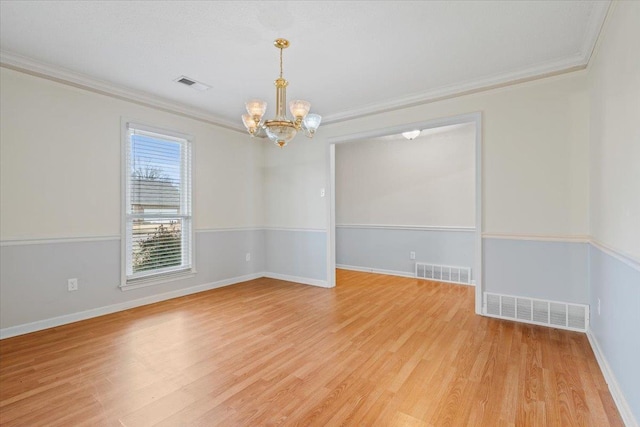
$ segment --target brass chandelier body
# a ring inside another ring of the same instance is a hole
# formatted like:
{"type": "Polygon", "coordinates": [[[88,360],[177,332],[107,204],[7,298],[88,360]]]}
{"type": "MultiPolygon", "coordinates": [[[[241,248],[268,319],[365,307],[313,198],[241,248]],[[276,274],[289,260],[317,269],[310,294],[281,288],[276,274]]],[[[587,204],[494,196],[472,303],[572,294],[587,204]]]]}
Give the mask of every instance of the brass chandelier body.
{"type": "Polygon", "coordinates": [[[280,50],[280,75],[274,82],[276,89],[276,115],[274,119],[263,121],[263,117],[266,110],[267,102],[255,99],[246,102],[247,114],[241,116],[244,124],[251,136],[255,136],[259,129],[263,129],[269,138],[281,148],[296,136],[298,131],[303,131],[307,137],[312,138],[321,121],[321,116],[314,114],[309,114],[310,103],[303,100],[294,100],[289,103],[289,108],[294,120],[288,119],[286,115],[286,89],[288,85],[288,81],[284,79],[282,61],[283,50],[290,46],[289,40],[279,38],[274,41],[274,46],[280,50]]]}

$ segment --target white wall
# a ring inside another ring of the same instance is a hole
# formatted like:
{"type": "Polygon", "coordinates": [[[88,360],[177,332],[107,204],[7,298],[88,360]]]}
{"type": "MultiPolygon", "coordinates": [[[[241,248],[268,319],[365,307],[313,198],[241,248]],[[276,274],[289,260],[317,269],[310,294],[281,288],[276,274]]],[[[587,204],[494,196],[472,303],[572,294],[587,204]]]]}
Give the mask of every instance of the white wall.
{"type": "Polygon", "coordinates": [[[596,52],[590,63],[589,71],[590,111],[590,229],[595,243],[590,247],[589,268],[590,302],[592,309],[589,335],[615,401],[627,425],[632,426],[640,422],[640,369],[637,362],[640,358],[640,336],[637,329],[640,324],[640,79],[640,2],[615,2],[610,12],[596,52]]]}
{"type": "Polygon", "coordinates": [[[262,165],[264,145],[245,135],[184,117],[1,67],[0,72],[0,133],[0,240],[0,336],[17,334],[239,281],[267,272],[265,230],[258,229],[263,223],[262,165]],[[194,195],[195,255],[197,274],[193,277],[124,292],[120,290],[121,117],[141,123],[189,134],[194,137],[194,195]],[[71,293],[66,290],[68,278],[78,278],[79,290],[71,293]],[[251,261],[245,261],[245,252],[252,252],[251,261]]]}
{"type": "Polygon", "coordinates": [[[259,140],[264,146],[263,192],[264,222],[267,229],[266,238],[267,263],[269,271],[278,277],[296,281],[317,284],[326,282],[326,230],[327,224],[325,206],[326,197],[321,197],[321,191],[326,188],[326,163],[322,160],[326,155],[326,148],[321,138],[308,139],[300,135],[292,142],[282,149],[266,139],[259,140]]]}
{"type": "MultiPolygon", "coordinates": [[[[195,183],[194,222],[197,231],[228,227],[268,227],[274,234],[296,230],[306,236],[274,235],[264,243],[270,254],[283,254],[283,260],[274,259],[271,265],[284,265],[293,248],[274,246],[277,242],[295,241],[300,253],[309,255],[300,264],[314,266],[296,274],[322,281],[317,272],[323,271],[327,258],[318,256],[326,250],[317,233],[326,229],[328,221],[328,197],[321,197],[320,190],[329,186],[327,138],[476,111],[483,112],[484,232],[500,233],[556,235],[583,235],[587,233],[586,132],[587,103],[585,73],[576,73],[419,106],[321,127],[314,139],[299,138],[282,150],[263,140],[253,141],[245,135],[165,112],[2,68],[2,126],[0,157],[2,213],[0,227],[2,243],[15,240],[107,236],[118,238],[120,231],[120,121],[122,116],[141,122],[195,135],[195,183]]],[[[55,296],[63,314],[67,296],[63,294],[55,296]]],[[[184,283],[158,288],[158,292],[188,285],[184,283]]],[[[61,277],[74,277],[71,272],[58,272],[61,277]]],[[[28,300],[36,289],[31,294],[14,297],[28,300]]]]}
{"type": "MultiPolygon", "coordinates": [[[[577,72],[563,75],[336,123],[322,125],[313,140],[297,139],[282,150],[267,149],[265,153],[265,217],[267,226],[320,229],[326,229],[329,222],[329,197],[318,198],[319,188],[328,188],[330,180],[328,143],[331,138],[346,138],[350,135],[476,112],[482,112],[483,212],[482,232],[491,234],[514,236],[529,235],[565,239],[583,239],[588,233],[588,101],[586,72],[577,72]]],[[[515,283],[498,274],[493,276],[509,282],[495,284],[498,289],[510,289],[512,294],[557,300],[566,295],[575,295],[562,288],[575,286],[556,281],[547,288],[559,291],[547,294],[537,290],[534,283],[526,282],[515,283]]],[[[485,270],[500,269],[500,252],[485,254],[485,270]]],[[[569,260],[541,259],[550,265],[549,276],[569,260]]],[[[577,300],[585,300],[586,286],[577,300]]],[[[314,261],[326,265],[327,258],[314,261]]],[[[575,272],[574,277],[585,277],[581,272],[575,272]]]]}
{"type": "Polygon", "coordinates": [[[459,227],[475,227],[475,123],[428,130],[411,142],[399,135],[336,145],[336,224],[369,224],[459,227]]]}
{"type": "Polygon", "coordinates": [[[482,113],[483,215],[482,230],[486,238],[527,238],[535,248],[519,247],[520,253],[527,254],[534,250],[541,256],[536,261],[547,268],[548,286],[541,288],[537,286],[533,275],[526,275],[532,260],[521,259],[522,277],[515,282],[509,275],[500,274],[506,245],[491,245],[484,254],[483,269],[494,281],[485,283],[485,290],[546,299],[585,302],[589,296],[585,280],[587,267],[586,254],[578,248],[563,250],[565,243],[582,245],[588,233],[589,102],[586,71],[581,71],[425,104],[351,120],[321,126],[314,140],[310,142],[302,138],[294,141],[284,150],[266,150],[266,162],[278,161],[277,168],[265,170],[266,218],[281,220],[279,224],[297,227],[326,228],[329,221],[329,199],[313,197],[321,187],[328,187],[330,179],[328,145],[331,139],[347,139],[353,135],[476,112],[482,113]],[[305,217],[290,209],[306,197],[304,208],[314,214],[305,217]],[[544,240],[550,251],[540,250],[536,240],[544,240]],[[585,262],[575,263],[572,258],[577,252],[585,262]],[[553,258],[553,253],[565,253],[565,259],[553,258]],[[275,185],[271,175],[279,177],[282,185],[275,185]],[[574,266],[579,270],[566,271],[566,265],[574,266]],[[570,284],[563,281],[563,277],[571,277],[570,284]]]}
{"type": "Polygon", "coordinates": [[[590,175],[591,179],[590,218],[591,234],[600,242],[630,256],[640,263],[640,46],[640,6],[634,2],[620,2],[612,13],[612,17],[607,23],[605,35],[589,68],[589,81],[591,101],[590,127],[591,149],[590,175]]]}
{"type": "Polygon", "coordinates": [[[262,144],[257,144],[247,136],[198,121],[7,69],[1,68],[1,92],[0,175],[2,214],[0,218],[0,239],[5,240],[82,237],[93,236],[116,236],[120,234],[121,116],[146,124],[194,135],[194,222],[196,229],[253,226],[262,226],[262,144]]]}
{"type": "Polygon", "coordinates": [[[165,112],[6,69],[0,69],[0,185],[2,261],[0,288],[0,328],[91,309],[107,304],[120,304],[179,290],[236,275],[270,270],[264,258],[253,266],[231,265],[248,248],[266,248],[276,269],[284,269],[296,260],[295,270],[277,273],[311,277],[320,281],[326,260],[323,233],[328,224],[328,197],[320,197],[320,189],[329,187],[328,139],[478,111],[483,114],[483,231],[486,235],[484,259],[487,289],[518,295],[582,302],[587,296],[592,307],[592,337],[616,397],[629,407],[628,416],[640,418],[639,372],[640,342],[635,329],[640,311],[639,267],[640,251],[640,103],[640,2],[615,2],[599,48],[587,70],[321,126],[313,141],[300,137],[281,150],[264,140],[252,141],[247,136],[165,112]],[[112,240],[71,246],[67,243],[21,245],[22,240],[120,235],[120,117],[195,135],[195,217],[199,263],[203,266],[198,279],[123,293],[117,289],[119,274],[119,243],[112,240]],[[210,229],[230,227],[258,227],[265,225],[269,230],[236,235],[231,232],[203,232],[210,229]],[[64,279],[78,274],[82,288],[76,293],[66,293],[64,279]],[[572,242],[590,234],[607,249],[592,245],[584,255],[584,243],[572,242]],[[550,273],[542,279],[526,273],[543,264],[550,273]],[[509,259],[509,269],[518,279],[505,275],[501,265],[509,259]],[[518,238],[530,236],[513,244],[501,237],[518,238]],[[603,315],[593,312],[601,300],[603,315]]]}
{"type": "Polygon", "coordinates": [[[321,189],[327,187],[325,166],[326,147],[322,138],[317,135],[311,140],[300,135],[292,142],[282,149],[266,139],[259,140],[264,146],[264,172],[263,179],[264,201],[264,222],[266,227],[275,228],[325,230],[327,225],[325,207],[326,197],[321,197],[321,189]]]}
{"type": "MultiPolygon", "coordinates": [[[[585,72],[569,74],[507,87],[329,125],[323,129],[322,138],[338,136],[480,111],[483,115],[483,178],[484,232],[497,233],[585,236],[587,232],[588,183],[586,179],[588,164],[588,103],[585,72]]],[[[315,160],[322,162],[325,158],[318,156],[315,160]]]]}

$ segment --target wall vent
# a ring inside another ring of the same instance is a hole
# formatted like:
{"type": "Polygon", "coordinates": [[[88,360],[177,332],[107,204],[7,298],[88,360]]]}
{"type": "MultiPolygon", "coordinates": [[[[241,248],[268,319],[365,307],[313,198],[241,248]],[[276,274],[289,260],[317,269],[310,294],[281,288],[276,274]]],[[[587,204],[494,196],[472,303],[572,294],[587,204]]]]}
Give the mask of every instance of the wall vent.
{"type": "Polygon", "coordinates": [[[497,294],[484,292],[484,314],[488,316],[563,329],[586,332],[589,322],[589,305],[575,304],[497,294]]]}
{"type": "Polygon", "coordinates": [[[184,85],[190,86],[196,83],[196,82],[185,77],[182,77],[177,80],[178,83],[186,84],[184,85]]]}
{"type": "Polygon", "coordinates": [[[440,265],[417,262],[415,266],[415,277],[431,280],[454,283],[465,284],[471,284],[471,269],[467,267],[440,265]]]}
{"type": "Polygon", "coordinates": [[[205,84],[197,81],[196,80],[183,75],[173,80],[178,83],[183,84],[192,88],[199,91],[205,91],[211,88],[211,86],[205,84]]]}

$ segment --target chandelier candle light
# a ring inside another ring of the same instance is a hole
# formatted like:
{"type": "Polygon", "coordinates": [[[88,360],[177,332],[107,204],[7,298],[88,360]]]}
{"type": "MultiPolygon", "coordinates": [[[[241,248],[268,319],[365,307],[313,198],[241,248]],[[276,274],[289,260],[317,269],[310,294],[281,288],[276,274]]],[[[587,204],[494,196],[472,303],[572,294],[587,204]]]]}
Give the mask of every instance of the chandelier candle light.
{"type": "Polygon", "coordinates": [[[293,100],[289,102],[289,109],[295,120],[289,120],[286,115],[286,89],[288,82],[283,78],[282,51],[289,46],[289,40],[279,38],[274,41],[274,46],[280,50],[280,77],[274,81],[276,88],[276,117],[271,120],[262,121],[268,103],[262,100],[253,99],[246,102],[247,113],[242,116],[243,123],[251,135],[255,136],[260,128],[264,129],[269,139],[282,148],[295,137],[298,131],[302,130],[307,137],[312,138],[321,121],[321,116],[317,114],[309,114],[311,105],[308,101],[300,100],[293,100]]]}

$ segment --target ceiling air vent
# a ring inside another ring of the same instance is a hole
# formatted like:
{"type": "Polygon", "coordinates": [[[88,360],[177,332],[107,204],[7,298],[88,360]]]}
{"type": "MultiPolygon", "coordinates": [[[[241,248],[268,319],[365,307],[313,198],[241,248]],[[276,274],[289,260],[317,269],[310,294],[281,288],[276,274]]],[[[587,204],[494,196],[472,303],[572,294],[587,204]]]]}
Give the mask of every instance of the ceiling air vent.
{"type": "Polygon", "coordinates": [[[189,79],[185,77],[181,77],[177,82],[190,86],[196,83],[195,81],[189,80],[189,79]]]}
{"type": "Polygon", "coordinates": [[[205,84],[197,81],[194,79],[187,77],[183,75],[174,80],[175,82],[183,84],[192,88],[199,91],[205,91],[211,88],[211,86],[205,84]]]}

